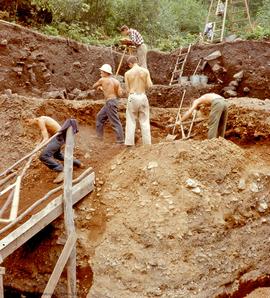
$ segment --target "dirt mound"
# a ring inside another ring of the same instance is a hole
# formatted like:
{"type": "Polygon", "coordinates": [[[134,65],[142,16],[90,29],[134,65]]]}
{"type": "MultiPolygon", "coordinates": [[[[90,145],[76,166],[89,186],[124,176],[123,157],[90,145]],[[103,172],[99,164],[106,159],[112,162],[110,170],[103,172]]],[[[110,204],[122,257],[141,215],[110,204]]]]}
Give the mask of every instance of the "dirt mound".
{"type": "MultiPolygon", "coordinates": [[[[45,92],[56,90],[61,91],[60,97],[72,99],[78,96],[82,98],[101,98],[101,93],[88,93],[80,94],[80,90],[85,91],[89,90],[94,82],[99,78],[99,67],[104,63],[110,63],[115,71],[121,59],[121,54],[109,48],[89,46],[67,39],[55,37],[49,37],[17,25],[6,22],[0,20],[0,57],[1,61],[0,72],[0,93],[9,88],[14,93],[25,95],[34,94],[48,96],[45,92]]],[[[269,42],[240,41],[216,45],[193,46],[186,65],[184,75],[192,75],[200,58],[204,57],[219,49],[222,55],[221,63],[227,70],[223,78],[223,83],[218,82],[211,70],[206,68],[204,73],[209,76],[210,84],[205,88],[197,88],[189,87],[188,94],[189,100],[193,99],[206,92],[215,92],[220,93],[223,87],[227,86],[229,82],[233,80],[233,75],[240,70],[244,70],[244,77],[237,90],[239,97],[244,95],[243,88],[248,87],[250,91],[248,96],[264,99],[270,97],[268,82],[270,74],[269,59],[269,42]]],[[[148,51],[148,66],[154,83],[165,85],[169,83],[178,52],[178,50],[170,54],[154,51],[148,51]]],[[[150,102],[157,106],[177,106],[179,101],[179,95],[167,88],[158,88],[150,93],[150,102]]],[[[124,58],[124,63],[120,70],[121,76],[128,69],[124,58]]]]}
{"type": "Polygon", "coordinates": [[[269,243],[264,234],[269,227],[269,202],[268,195],[270,183],[269,176],[269,166],[262,165],[259,160],[255,161],[236,145],[223,139],[199,142],[193,141],[154,145],[150,148],[143,148],[124,152],[111,163],[110,171],[101,192],[102,201],[107,211],[107,228],[91,262],[94,276],[94,281],[88,297],[228,297],[234,293],[245,293],[243,286],[252,276],[267,276],[270,272],[266,265],[269,243]]]}

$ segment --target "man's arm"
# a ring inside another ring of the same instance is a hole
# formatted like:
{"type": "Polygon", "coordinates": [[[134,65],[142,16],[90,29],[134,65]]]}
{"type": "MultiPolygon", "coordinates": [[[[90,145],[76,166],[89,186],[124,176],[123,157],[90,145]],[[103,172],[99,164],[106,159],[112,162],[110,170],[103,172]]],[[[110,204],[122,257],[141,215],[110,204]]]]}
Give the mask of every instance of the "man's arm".
{"type": "Polygon", "coordinates": [[[184,121],[190,117],[195,109],[198,109],[196,108],[200,105],[201,101],[200,103],[200,98],[198,99],[196,99],[193,103],[192,107],[181,117],[181,120],[184,121]]]}
{"type": "Polygon", "coordinates": [[[125,82],[127,93],[129,93],[130,89],[129,80],[128,79],[128,75],[126,71],[125,76],[125,82]]]}
{"type": "Polygon", "coordinates": [[[98,87],[102,86],[102,78],[100,79],[95,83],[93,84],[93,88],[96,89],[98,87]]]}
{"type": "Polygon", "coordinates": [[[45,141],[49,139],[49,134],[46,127],[45,121],[41,119],[38,119],[38,125],[41,131],[41,132],[43,139],[42,141],[45,141]]]}
{"type": "Polygon", "coordinates": [[[153,84],[150,76],[150,72],[146,69],[147,73],[147,79],[146,77],[147,82],[146,86],[147,84],[147,89],[153,86],[153,84]]]}

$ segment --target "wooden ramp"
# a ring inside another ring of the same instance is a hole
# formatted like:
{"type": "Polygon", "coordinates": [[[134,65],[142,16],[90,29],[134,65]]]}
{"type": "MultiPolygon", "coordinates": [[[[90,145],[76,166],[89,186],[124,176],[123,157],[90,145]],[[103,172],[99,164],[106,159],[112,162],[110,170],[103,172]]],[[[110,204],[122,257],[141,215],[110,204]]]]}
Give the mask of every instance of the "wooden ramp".
{"type": "MultiPolygon", "coordinates": [[[[24,223],[6,236],[0,240],[0,261],[2,262],[5,258],[11,254],[18,248],[26,242],[32,237],[57,218],[63,214],[63,195],[61,195],[52,201],[43,209],[34,215],[24,223]]],[[[91,173],[80,182],[72,187],[72,205],[73,205],[80,201],[84,197],[92,191],[94,187],[95,174],[91,173]]]]}
{"type": "MultiPolygon", "coordinates": [[[[30,165],[35,154],[43,147],[47,145],[54,136],[46,142],[39,145],[29,154],[22,158],[12,166],[2,173],[0,173],[0,177],[9,174],[9,175],[0,181],[4,186],[14,175],[10,174],[10,170],[16,167],[24,160],[28,160],[22,171],[18,171],[16,182],[10,185],[0,192],[0,196],[4,195],[10,191],[10,193],[0,211],[0,222],[7,224],[0,229],[0,261],[1,263],[18,248],[39,232],[45,227],[64,213],[65,232],[67,239],[66,243],[58,261],[57,262],[43,294],[43,298],[47,298],[52,297],[55,288],[65,266],[67,266],[67,296],[73,298],[77,297],[76,280],[76,242],[77,238],[74,221],[73,205],[90,193],[94,188],[95,174],[91,168],[86,169],[78,178],[72,180],[73,174],[73,163],[74,133],[71,126],[67,129],[66,138],[64,164],[64,184],[51,190],[44,196],[36,201],[24,211],[20,213],[19,206],[21,181],[30,165]],[[9,218],[1,218],[9,204],[11,209],[9,218]],[[64,192],[56,198],[52,199],[52,195],[57,195],[60,191],[64,192]],[[32,215],[29,219],[30,213],[32,215]]],[[[0,298],[4,297],[3,277],[6,268],[0,267],[0,298]]]]}

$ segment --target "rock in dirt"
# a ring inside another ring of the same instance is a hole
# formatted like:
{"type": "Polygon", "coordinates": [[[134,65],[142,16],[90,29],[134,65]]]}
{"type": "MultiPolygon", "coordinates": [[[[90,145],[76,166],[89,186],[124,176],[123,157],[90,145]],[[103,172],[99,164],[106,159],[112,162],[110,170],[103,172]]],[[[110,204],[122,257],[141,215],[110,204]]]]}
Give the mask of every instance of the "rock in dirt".
{"type": "Polygon", "coordinates": [[[66,99],[67,93],[66,95],[66,90],[59,90],[55,91],[51,91],[42,93],[42,97],[44,98],[51,99],[66,99]]]}
{"type": "Polygon", "coordinates": [[[208,61],[217,59],[222,56],[221,52],[218,50],[217,50],[205,57],[204,56],[204,60],[208,61]]]}
{"type": "Polygon", "coordinates": [[[246,183],[244,178],[241,178],[239,181],[238,185],[238,189],[240,190],[244,190],[246,187],[246,183]]]}
{"type": "Polygon", "coordinates": [[[239,73],[234,74],[233,78],[237,79],[238,80],[242,80],[244,75],[244,71],[242,70],[238,72],[239,73]]]}
{"type": "Polygon", "coordinates": [[[186,184],[188,186],[186,187],[195,188],[198,186],[198,182],[195,180],[190,178],[186,180],[186,184]]]}
{"type": "Polygon", "coordinates": [[[228,90],[224,92],[224,96],[227,98],[232,97],[237,97],[237,92],[233,90],[228,90]]]}
{"type": "Polygon", "coordinates": [[[156,161],[152,161],[148,163],[147,168],[149,170],[155,168],[159,167],[158,166],[158,163],[156,161]]]}

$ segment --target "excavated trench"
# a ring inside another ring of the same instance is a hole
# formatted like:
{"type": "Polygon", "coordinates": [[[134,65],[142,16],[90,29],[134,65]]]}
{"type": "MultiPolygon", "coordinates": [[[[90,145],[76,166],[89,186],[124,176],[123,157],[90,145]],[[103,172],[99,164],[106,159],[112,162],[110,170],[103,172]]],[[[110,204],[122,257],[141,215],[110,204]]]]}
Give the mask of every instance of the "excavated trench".
{"type": "MultiPolygon", "coordinates": [[[[111,163],[124,155],[128,161],[129,156],[123,149],[111,146],[115,138],[110,127],[106,127],[106,139],[104,144],[97,143],[94,136],[95,116],[104,103],[101,93],[89,93],[90,86],[99,78],[98,67],[104,63],[109,63],[115,68],[122,55],[105,48],[90,47],[63,39],[49,38],[20,27],[1,23],[0,39],[7,39],[7,46],[1,45],[0,50],[1,63],[0,76],[0,90],[8,94],[0,96],[1,126],[6,129],[0,133],[2,154],[0,158],[2,170],[34,147],[33,141],[38,141],[38,133],[23,124],[22,115],[48,115],[61,122],[70,117],[75,117],[79,122],[81,129],[77,138],[76,155],[88,166],[93,166],[98,176],[96,191],[76,206],[76,223],[79,235],[78,250],[78,265],[79,297],[86,297],[96,273],[90,263],[110,224],[110,205],[104,202],[102,189],[110,171],[111,163]],[[71,99],[79,96],[81,100],[45,99],[52,91],[71,99]],[[10,95],[6,88],[21,95],[10,95]],[[58,52],[62,52],[62,60],[57,57],[58,52]],[[26,97],[34,94],[36,98],[26,97]]],[[[238,98],[230,98],[229,116],[226,139],[238,144],[252,158],[259,156],[266,164],[270,164],[270,158],[267,150],[270,130],[270,120],[269,116],[270,106],[269,100],[259,100],[251,98],[270,99],[268,84],[270,75],[269,64],[269,42],[238,41],[219,45],[194,46],[188,61],[185,75],[192,75],[199,59],[208,55],[217,50],[221,50],[222,56],[218,62],[227,72],[217,75],[208,64],[203,72],[209,76],[209,85],[200,87],[188,86],[184,105],[186,109],[194,99],[207,92],[219,93],[234,79],[233,75],[243,70],[244,76],[237,88],[238,98]],[[244,92],[245,86],[249,88],[248,97],[240,97],[248,94],[244,92]],[[216,78],[222,79],[221,84],[216,78]]],[[[39,239],[35,251],[28,252],[26,245],[17,251],[4,262],[7,272],[5,279],[5,297],[39,297],[51,272],[62,247],[57,241],[62,235],[63,222],[59,220],[52,224],[52,231],[49,237],[44,236],[39,239]]],[[[178,51],[168,54],[149,51],[149,69],[155,85],[148,93],[151,109],[151,121],[153,140],[153,159],[159,156],[162,146],[167,146],[165,140],[167,134],[171,133],[183,89],[180,85],[168,86],[178,51]]],[[[249,276],[249,270],[224,283],[220,282],[222,288],[213,295],[207,297],[243,297],[257,288],[269,286],[269,272],[261,267],[257,275],[249,276]]],[[[29,203],[37,199],[40,192],[44,192],[53,187],[51,174],[36,160],[25,182],[26,191],[24,195],[29,203]]],[[[206,138],[207,130],[206,120],[195,124],[191,146],[206,138]]],[[[119,109],[121,121],[125,125],[125,99],[121,99],[119,109]]],[[[65,287],[65,278],[63,277],[54,297],[61,297],[65,287]]],[[[180,128],[176,128],[177,139],[181,138],[180,128]]],[[[122,76],[127,68],[124,63],[120,73],[122,76]]],[[[206,118],[207,110],[202,110],[202,118],[206,118]]],[[[136,151],[131,151],[130,158],[136,157],[136,151]]],[[[234,219],[232,226],[242,224],[234,219]]],[[[200,298],[204,296],[191,296],[192,289],[189,296],[200,298]]],[[[127,177],[133,173],[125,172],[127,177]]],[[[218,155],[218,151],[212,155],[218,155]]]]}

